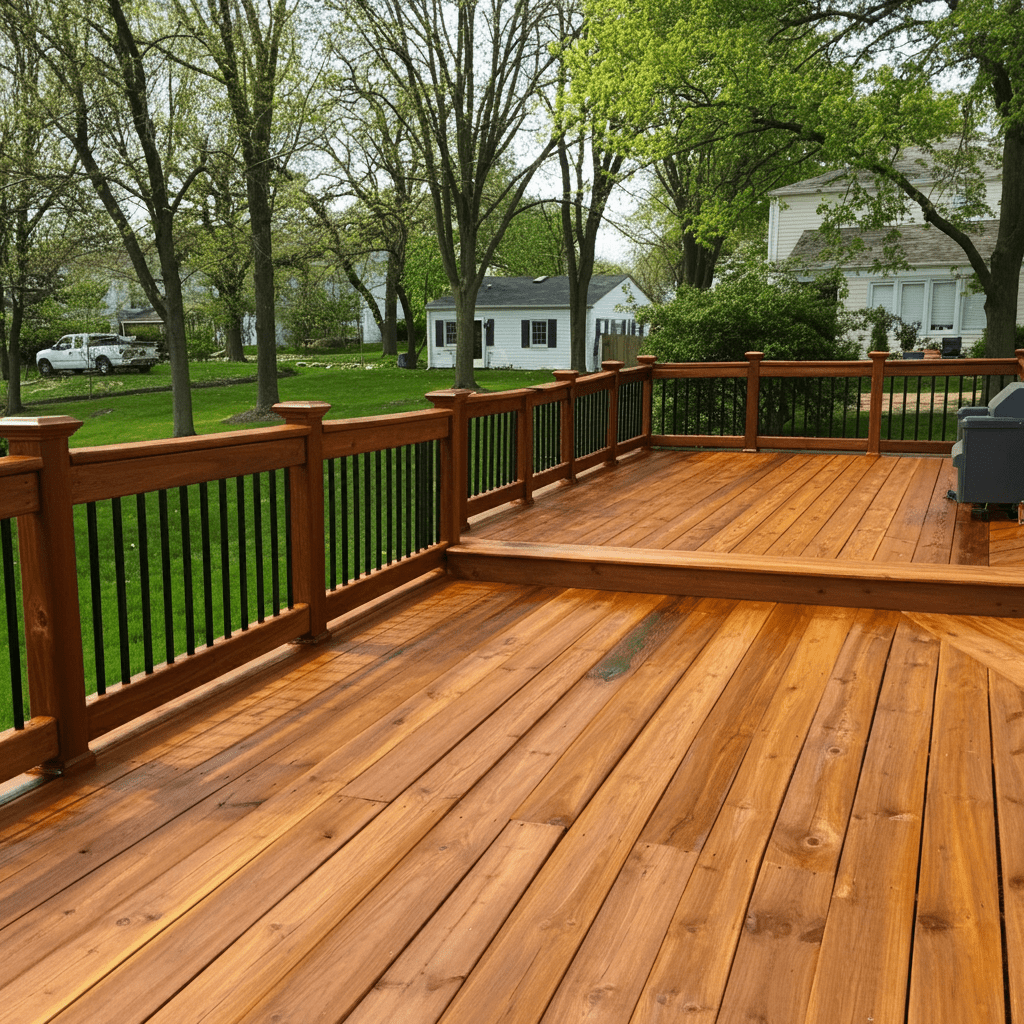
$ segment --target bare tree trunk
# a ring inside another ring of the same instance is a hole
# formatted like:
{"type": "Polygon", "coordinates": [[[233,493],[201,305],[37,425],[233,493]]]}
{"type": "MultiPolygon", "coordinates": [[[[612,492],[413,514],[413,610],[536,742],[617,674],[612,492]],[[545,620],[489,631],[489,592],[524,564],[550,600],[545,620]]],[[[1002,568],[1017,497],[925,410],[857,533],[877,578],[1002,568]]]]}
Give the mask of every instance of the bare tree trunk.
{"type": "Polygon", "coordinates": [[[236,318],[225,328],[225,352],[229,362],[246,362],[242,340],[242,325],[241,320],[236,318]]]}

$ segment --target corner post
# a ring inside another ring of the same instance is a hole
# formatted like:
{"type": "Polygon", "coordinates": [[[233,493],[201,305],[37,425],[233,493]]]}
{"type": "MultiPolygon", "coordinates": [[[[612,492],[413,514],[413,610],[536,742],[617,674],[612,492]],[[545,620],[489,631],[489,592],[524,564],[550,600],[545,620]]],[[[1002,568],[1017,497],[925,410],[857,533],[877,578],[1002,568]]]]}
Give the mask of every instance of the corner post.
{"type": "Polygon", "coordinates": [[[58,755],[40,766],[43,773],[64,775],[89,766],[96,761],[89,740],[73,514],[69,437],[83,424],[68,416],[37,417],[0,420],[0,433],[8,439],[11,455],[35,457],[44,461],[39,476],[40,512],[18,517],[18,531],[28,679],[31,715],[56,719],[58,730],[58,755]]]}
{"type": "Polygon", "coordinates": [[[560,423],[561,443],[560,461],[568,466],[568,479],[570,483],[576,483],[575,453],[575,427],[576,383],[580,375],[578,371],[565,369],[552,371],[557,382],[567,384],[566,397],[562,403],[562,410],[560,423]]]}
{"type": "Polygon", "coordinates": [[[890,353],[886,351],[879,352],[873,351],[869,353],[872,362],[867,455],[880,455],[880,445],[882,402],[884,386],[884,367],[890,353]]]}
{"type": "Polygon", "coordinates": [[[760,368],[764,355],[761,351],[751,351],[744,353],[748,361],[745,418],[744,452],[754,452],[758,451],[757,441],[759,412],[760,368]]]}
{"type": "Polygon", "coordinates": [[[325,532],[323,475],[323,419],[330,407],[326,402],[286,402],[273,405],[273,411],[284,419],[288,425],[307,428],[304,464],[290,468],[291,532],[293,556],[293,589],[296,602],[306,604],[309,610],[309,632],[300,638],[303,642],[317,643],[327,635],[326,573],[324,551],[325,532]]]}
{"type": "Polygon", "coordinates": [[[654,371],[657,360],[657,355],[646,354],[637,356],[638,364],[648,368],[643,380],[642,413],[642,434],[644,441],[644,447],[650,449],[653,429],[653,389],[654,371]]]}
{"type": "Polygon", "coordinates": [[[1016,349],[1015,353],[1018,363],[1019,376],[1021,381],[1024,381],[1024,349],[1016,349]]]}
{"type": "Polygon", "coordinates": [[[430,392],[425,397],[436,408],[448,411],[451,415],[449,437],[442,445],[441,518],[441,541],[453,546],[459,543],[462,530],[468,527],[467,512],[469,481],[468,458],[468,422],[467,399],[473,392],[469,389],[452,389],[430,392]]]}
{"type": "Polygon", "coordinates": [[[614,466],[617,462],[616,451],[618,443],[618,416],[620,381],[621,372],[625,365],[623,361],[605,360],[602,364],[602,371],[615,373],[610,386],[606,443],[608,454],[605,464],[614,466]]]}

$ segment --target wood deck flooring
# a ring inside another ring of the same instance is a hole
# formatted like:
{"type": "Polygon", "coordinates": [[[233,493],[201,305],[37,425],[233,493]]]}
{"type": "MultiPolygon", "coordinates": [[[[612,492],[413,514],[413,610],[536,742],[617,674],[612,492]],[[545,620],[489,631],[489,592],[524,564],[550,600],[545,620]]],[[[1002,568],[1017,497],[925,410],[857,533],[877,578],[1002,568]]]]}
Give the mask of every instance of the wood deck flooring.
{"type": "Polygon", "coordinates": [[[984,565],[1024,564],[1024,533],[1014,521],[972,519],[969,507],[947,499],[947,492],[956,488],[956,474],[949,460],[935,457],[869,457],[859,454],[758,453],[658,451],[626,460],[587,479],[585,486],[551,488],[531,507],[508,507],[474,521],[469,538],[524,543],[571,544],[867,561],[984,565]]]}
{"type": "MultiPolygon", "coordinates": [[[[321,646],[290,648],[101,748],[94,769],[32,789],[0,807],[0,1021],[207,1024],[242,1022],[445,1024],[620,1022],[1003,1024],[1024,1016],[1024,620],[513,585],[435,577],[370,611],[341,622],[321,646]]],[[[693,459],[680,479],[659,478],[660,453],[617,468],[614,488],[592,481],[474,525],[475,536],[519,522],[513,537],[526,540],[534,516],[593,539],[630,530],[749,550],[824,547],[912,561],[999,549],[1015,565],[1013,530],[964,518],[944,497],[943,460],[909,460],[882,473],[876,460],[840,457],[830,469],[794,456],[756,458],[778,503],[764,519],[754,483],[737,491],[715,457],[693,459]],[[813,489],[833,510],[812,529],[790,504],[813,489]],[[648,496],[642,514],[618,503],[630,476],[648,496]],[[714,504],[722,488],[731,496],[699,520],[678,505],[714,504]],[[867,501],[851,482],[875,473],[876,494],[867,501]],[[721,541],[700,522],[719,514],[721,541]]]]}

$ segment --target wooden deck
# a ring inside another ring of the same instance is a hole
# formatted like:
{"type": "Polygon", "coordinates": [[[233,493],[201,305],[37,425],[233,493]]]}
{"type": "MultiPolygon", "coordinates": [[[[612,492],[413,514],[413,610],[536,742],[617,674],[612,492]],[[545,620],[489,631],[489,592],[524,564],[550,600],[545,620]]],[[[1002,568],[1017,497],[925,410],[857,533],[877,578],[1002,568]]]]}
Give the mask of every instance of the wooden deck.
{"type": "MultiPolygon", "coordinates": [[[[0,1020],[15,1022],[327,1022],[415,1024],[626,1022],[994,1024],[1024,1016],[1024,619],[550,587],[540,573],[532,586],[435,577],[337,626],[324,645],[291,648],[105,742],[92,770],[34,788],[0,806],[0,1020]]],[[[1017,523],[979,523],[944,498],[950,468],[944,459],[656,454],[474,524],[473,539],[627,545],[790,557],[920,562],[1024,563],[1017,523]]]]}

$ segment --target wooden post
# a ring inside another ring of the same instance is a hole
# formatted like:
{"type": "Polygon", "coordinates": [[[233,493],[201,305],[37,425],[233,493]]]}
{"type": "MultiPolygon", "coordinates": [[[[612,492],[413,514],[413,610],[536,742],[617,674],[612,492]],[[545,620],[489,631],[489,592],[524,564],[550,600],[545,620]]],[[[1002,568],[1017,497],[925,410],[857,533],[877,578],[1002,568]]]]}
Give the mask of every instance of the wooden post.
{"type": "Polygon", "coordinates": [[[637,356],[638,365],[646,366],[647,371],[643,379],[642,418],[642,435],[644,439],[644,447],[650,448],[653,429],[653,390],[654,370],[657,360],[657,355],[646,354],[637,356]]]}
{"type": "Polygon", "coordinates": [[[618,441],[618,414],[620,379],[621,372],[625,365],[623,361],[607,360],[602,362],[602,370],[606,372],[613,372],[615,376],[611,383],[609,395],[608,418],[606,441],[608,453],[605,463],[609,465],[617,464],[616,452],[618,441]]]}
{"type": "Polygon", "coordinates": [[[884,384],[884,365],[889,355],[888,351],[879,352],[873,351],[869,353],[872,362],[870,406],[869,411],[868,442],[867,455],[880,455],[880,444],[882,404],[884,384]]]}
{"type": "Polygon", "coordinates": [[[442,479],[441,501],[442,507],[441,540],[451,545],[458,545],[462,530],[468,528],[467,508],[469,483],[468,454],[468,427],[467,400],[472,391],[468,389],[452,389],[430,392],[425,397],[437,408],[448,410],[451,414],[450,434],[446,449],[442,456],[442,478],[448,468],[448,480],[442,479]]]}
{"type": "Polygon", "coordinates": [[[306,438],[306,457],[303,465],[290,467],[290,484],[293,591],[295,601],[309,607],[309,630],[300,640],[306,643],[315,643],[327,636],[324,499],[323,480],[323,419],[330,407],[329,403],[315,402],[288,402],[275,404],[272,409],[290,425],[309,428],[306,438]]]}
{"type": "Polygon", "coordinates": [[[523,408],[518,412],[517,451],[518,476],[524,482],[524,493],[523,502],[528,505],[533,503],[534,436],[534,409],[537,395],[529,389],[523,397],[523,408]]]}
{"type": "Polygon", "coordinates": [[[1016,349],[1015,353],[1018,363],[1020,381],[1024,381],[1024,349],[1016,349]]]}
{"type": "Polygon", "coordinates": [[[568,479],[570,483],[576,483],[575,454],[575,421],[576,383],[579,376],[579,371],[559,369],[552,372],[557,382],[567,384],[567,396],[563,404],[563,409],[561,417],[561,461],[568,465],[568,479]]]}
{"type": "Polygon", "coordinates": [[[748,361],[746,403],[744,452],[758,452],[757,438],[758,434],[760,375],[760,366],[764,356],[762,351],[752,351],[744,353],[748,361]]]}
{"type": "Polygon", "coordinates": [[[50,716],[57,721],[59,754],[38,769],[47,774],[68,774],[94,764],[95,756],[89,748],[80,614],[68,439],[83,424],[69,416],[0,419],[0,433],[9,440],[10,455],[36,457],[44,461],[39,475],[40,511],[19,517],[18,527],[30,710],[33,717],[50,716]]]}

